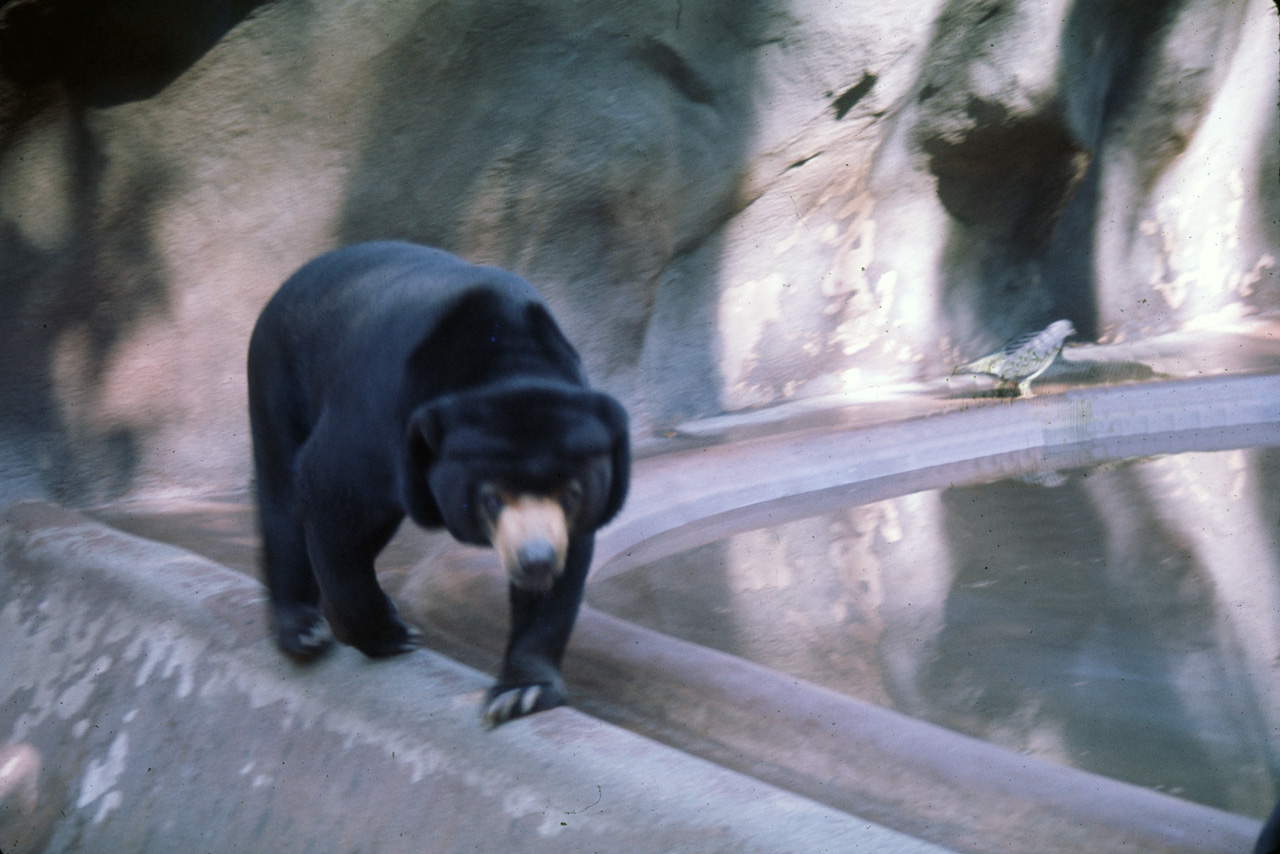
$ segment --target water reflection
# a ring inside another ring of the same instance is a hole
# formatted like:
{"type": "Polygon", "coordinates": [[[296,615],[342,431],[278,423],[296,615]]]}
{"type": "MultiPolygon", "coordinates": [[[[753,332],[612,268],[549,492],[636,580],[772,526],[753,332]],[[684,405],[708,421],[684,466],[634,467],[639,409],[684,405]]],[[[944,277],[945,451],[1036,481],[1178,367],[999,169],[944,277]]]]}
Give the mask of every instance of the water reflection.
{"type": "Polygon", "coordinates": [[[1253,449],[1139,460],[1023,481],[1012,480],[919,493],[738,535],[598,583],[590,594],[593,604],[631,620],[1018,750],[1241,813],[1264,816],[1274,801],[1280,763],[1272,733],[1280,731],[1278,519],[1280,512],[1280,457],[1274,449],[1253,449]]]}

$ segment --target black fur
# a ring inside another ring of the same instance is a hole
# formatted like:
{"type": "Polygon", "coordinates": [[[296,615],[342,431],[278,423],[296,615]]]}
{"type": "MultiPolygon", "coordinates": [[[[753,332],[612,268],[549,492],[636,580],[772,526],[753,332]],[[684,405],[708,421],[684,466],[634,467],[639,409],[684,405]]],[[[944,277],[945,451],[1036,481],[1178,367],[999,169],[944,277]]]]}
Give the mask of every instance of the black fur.
{"type": "Polygon", "coordinates": [[[565,702],[559,666],[579,607],[597,528],[616,515],[626,496],[630,466],[626,413],[614,399],[589,389],[576,353],[533,288],[514,273],[467,263],[447,253],[406,243],[382,242],[356,245],[320,256],[291,276],[264,308],[249,343],[248,386],[263,564],[278,645],[292,659],[309,661],[329,646],[322,611],[335,637],[374,657],[411,650],[415,639],[375,580],[374,561],[406,514],[423,527],[446,527],[459,541],[485,545],[489,538],[477,505],[476,490],[484,482],[524,494],[555,495],[572,478],[581,485],[580,507],[573,519],[563,572],[545,592],[511,586],[511,627],[504,664],[484,710],[489,724],[565,702]]]}
{"type": "Polygon", "coordinates": [[[1264,824],[1253,849],[1253,854],[1280,854],[1280,803],[1277,804],[1264,824]]]}

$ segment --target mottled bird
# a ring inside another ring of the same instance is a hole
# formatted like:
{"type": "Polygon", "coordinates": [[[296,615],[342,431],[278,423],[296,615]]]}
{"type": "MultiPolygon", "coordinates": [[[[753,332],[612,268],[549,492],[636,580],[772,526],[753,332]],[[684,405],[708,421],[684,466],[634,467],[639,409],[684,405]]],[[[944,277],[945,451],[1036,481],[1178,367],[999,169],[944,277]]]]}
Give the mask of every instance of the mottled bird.
{"type": "Polygon", "coordinates": [[[1062,349],[1065,339],[1075,334],[1076,330],[1070,320],[1057,320],[1042,330],[1026,334],[1013,339],[996,352],[956,368],[953,373],[987,374],[995,377],[1006,385],[1016,385],[1020,396],[1032,397],[1030,383],[1049,367],[1062,349]]]}

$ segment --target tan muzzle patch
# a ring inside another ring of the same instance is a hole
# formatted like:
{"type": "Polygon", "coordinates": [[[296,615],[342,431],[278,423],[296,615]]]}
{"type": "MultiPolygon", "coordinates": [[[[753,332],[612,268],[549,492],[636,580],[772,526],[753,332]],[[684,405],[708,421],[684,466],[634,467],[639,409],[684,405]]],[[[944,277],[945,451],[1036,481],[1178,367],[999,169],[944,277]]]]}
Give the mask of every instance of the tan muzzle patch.
{"type": "Polygon", "coordinates": [[[568,544],[568,526],[563,508],[557,499],[541,496],[518,495],[508,497],[494,527],[491,540],[510,579],[517,586],[525,589],[542,590],[548,589],[563,571],[568,544]]]}

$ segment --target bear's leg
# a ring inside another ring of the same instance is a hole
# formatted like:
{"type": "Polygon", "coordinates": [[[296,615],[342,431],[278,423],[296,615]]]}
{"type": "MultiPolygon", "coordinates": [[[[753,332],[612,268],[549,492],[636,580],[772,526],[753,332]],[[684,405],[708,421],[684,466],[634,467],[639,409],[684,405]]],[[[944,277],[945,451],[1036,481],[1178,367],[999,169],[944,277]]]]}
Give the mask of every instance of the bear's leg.
{"type": "Polygon", "coordinates": [[[341,504],[336,501],[309,501],[305,526],[307,549],[322,597],[324,613],[336,638],[371,657],[385,657],[411,651],[416,645],[417,635],[399,617],[395,607],[377,583],[373,561],[395,532],[402,517],[393,510],[373,514],[366,508],[341,504]]]}
{"type": "Polygon", "coordinates": [[[540,594],[510,586],[511,628],[503,664],[497,683],[488,691],[483,711],[483,720],[486,726],[492,727],[514,718],[561,705],[566,701],[566,692],[560,672],[560,666],[583,596],[584,587],[593,552],[594,534],[571,538],[566,558],[564,572],[549,591],[540,594]]]}
{"type": "Polygon", "coordinates": [[[295,504],[291,498],[283,498],[260,485],[258,491],[258,508],[262,545],[263,571],[270,598],[272,621],[278,647],[289,657],[300,662],[311,661],[324,652],[333,641],[319,608],[320,592],[308,558],[303,527],[295,504]]]}

